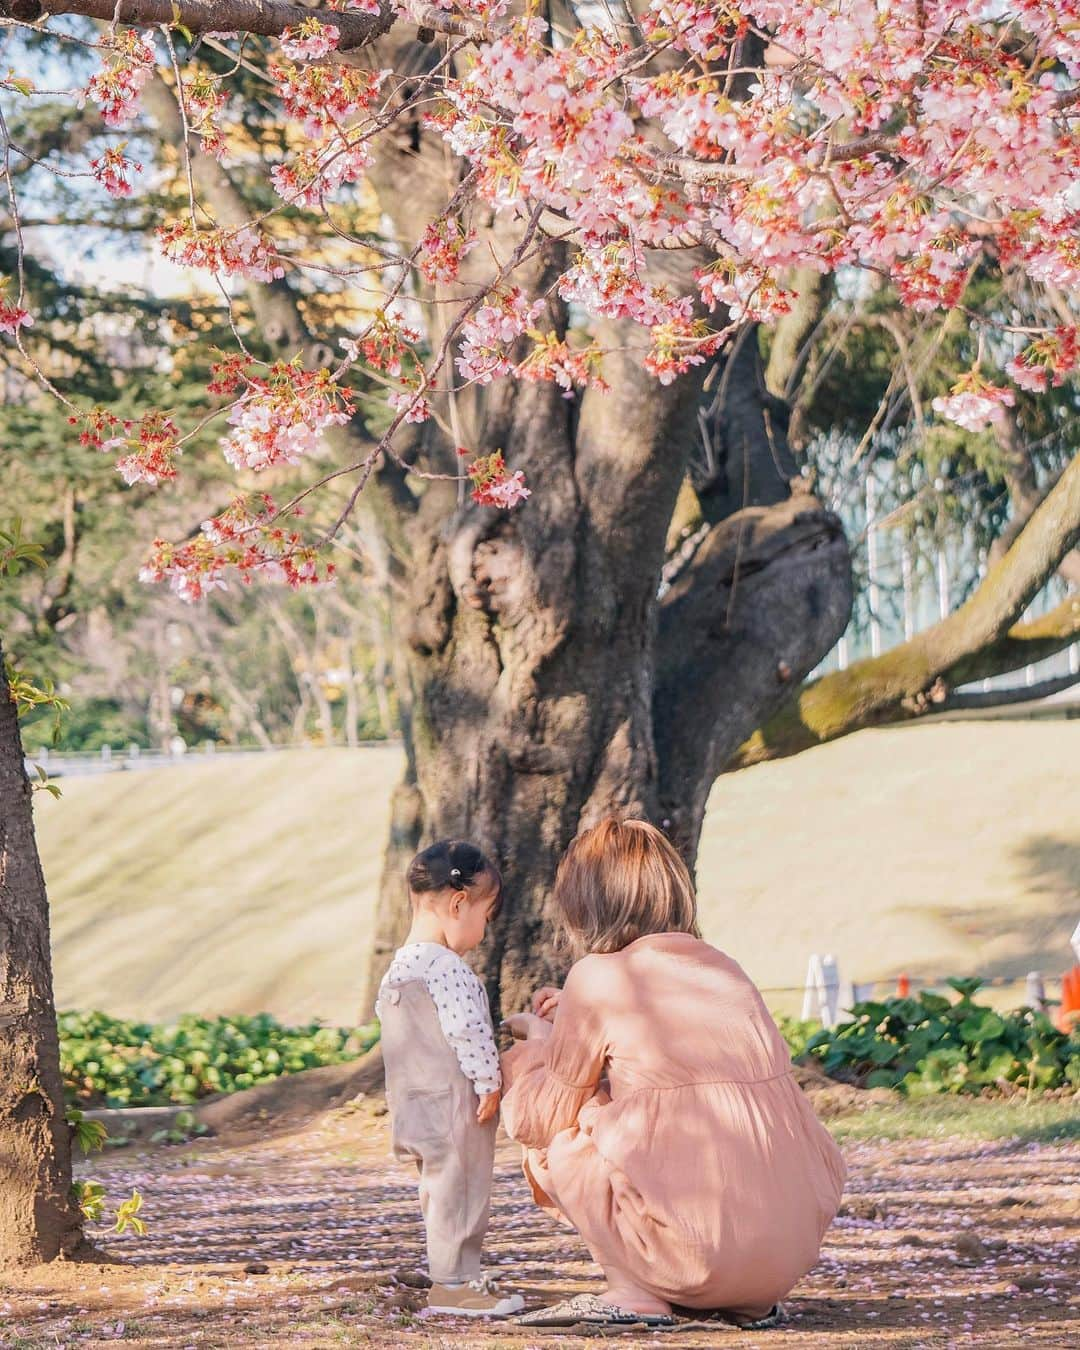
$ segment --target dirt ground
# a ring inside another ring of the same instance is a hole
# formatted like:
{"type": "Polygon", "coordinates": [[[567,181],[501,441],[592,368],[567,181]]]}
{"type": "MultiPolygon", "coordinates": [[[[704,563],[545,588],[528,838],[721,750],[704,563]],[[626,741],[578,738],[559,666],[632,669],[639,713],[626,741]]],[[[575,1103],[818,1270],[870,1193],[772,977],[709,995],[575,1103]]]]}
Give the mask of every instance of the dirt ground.
{"type": "MultiPolygon", "coordinates": [[[[106,1184],[113,1205],[137,1186],[144,1197],[148,1235],[98,1238],[122,1264],[67,1264],[0,1279],[0,1346],[3,1350],[112,1344],[171,1350],[220,1347],[483,1347],[487,1350],[586,1345],[593,1337],[423,1317],[423,1292],[407,1283],[421,1261],[419,1218],[410,1174],[387,1157],[388,1125],[375,1100],[336,1110],[294,1135],[111,1152],[81,1170],[106,1184]]],[[[827,1238],[820,1265],[793,1291],[786,1328],[756,1335],[700,1321],[667,1333],[625,1332],[603,1337],[621,1345],[829,1350],[835,1347],[1074,1347],[1080,1344],[1080,1143],[981,1142],[956,1138],[848,1144],[850,1183],[844,1210],[827,1238]]],[[[597,1273],[580,1243],[530,1205],[514,1146],[500,1146],[489,1259],[504,1282],[520,1289],[533,1307],[597,1285],[597,1273]]]]}

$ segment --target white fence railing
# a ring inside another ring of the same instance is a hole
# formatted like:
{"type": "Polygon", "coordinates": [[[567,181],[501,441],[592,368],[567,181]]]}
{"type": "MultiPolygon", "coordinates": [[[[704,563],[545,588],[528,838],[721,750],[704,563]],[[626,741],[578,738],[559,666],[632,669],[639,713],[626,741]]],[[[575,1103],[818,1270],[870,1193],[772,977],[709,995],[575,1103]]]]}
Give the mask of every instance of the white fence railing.
{"type": "MultiPolygon", "coordinates": [[[[120,749],[106,745],[95,751],[52,751],[46,748],[28,753],[25,758],[26,770],[31,777],[35,777],[38,766],[51,777],[68,777],[206,763],[220,757],[233,758],[323,747],[297,746],[231,746],[208,741],[195,748],[180,742],[170,751],[147,750],[133,744],[120,749]]],[[[389,744],[386,740],[360,742],[354,749],[364,749],[389,744]]]]}

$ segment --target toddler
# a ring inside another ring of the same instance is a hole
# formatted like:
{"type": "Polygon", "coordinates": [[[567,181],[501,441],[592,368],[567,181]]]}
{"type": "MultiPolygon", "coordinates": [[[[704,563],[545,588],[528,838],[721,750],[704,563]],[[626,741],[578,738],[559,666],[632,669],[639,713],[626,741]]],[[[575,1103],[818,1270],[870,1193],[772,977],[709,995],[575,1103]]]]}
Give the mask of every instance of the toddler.
{"type": "Polygon", "coordinates": [[[474,844],[444,840],[414,857],[407,874],[413,921],[404,945],[396,952],[380,987],[376,1010],[380,1023],[395,1157],[416,1161],[430,1275],[429,1311],[456,1315],[506,1317],[520,1311],[524,1304],[520,1294],[507,1295],[481,1273],[481,1248],[488,1224],[501,1077],[489,1005],[482,983],[461,957],[483,941],[487,922],[498,914],[502,899],[500,874],[474,844]]]}

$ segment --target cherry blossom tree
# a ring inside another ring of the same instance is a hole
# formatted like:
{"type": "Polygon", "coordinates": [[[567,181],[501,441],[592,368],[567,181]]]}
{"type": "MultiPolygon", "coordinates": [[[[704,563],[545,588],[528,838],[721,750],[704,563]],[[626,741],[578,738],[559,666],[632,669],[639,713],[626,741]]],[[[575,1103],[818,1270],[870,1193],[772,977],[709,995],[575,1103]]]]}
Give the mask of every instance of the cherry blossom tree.
{"type": "MultiPolygon", "coordinates": [[[[191,537],[155,542],[142,575],[190,600],[251,579],[300,587],[331,582],[342,528],[357,527],[390,586],[408,770],[395,800],[375,968],[404,928],[403,860],[423,839],[468,833],[500,857],[512,897],[485,959],[490,985],[512,1004],[556,967],[542,917],[554,864],[576,828],[616,808],[658,820],[692,860],[709,789],[722,769],[935,707],[956,685],[1065,647],[1080,629],[1075,596],[1036,633],[1023,617],[1030,600],[1070,554],[1080,528],[1080,465],[1074,462],[1017,510],[1018,532],[964,608],[888,657],[801,687],[846,626],[852,598],[847,542],[787,443],[787,404],[762,366],[761,330],[796,364],[826,278],[886,289],[900,311],[969,330],[975,354],[922,415],[1002,432],[1020,404],[1072,379],[1078,360],[1080,3],[982,0],[660,0],[511,7],[502,0],[351,0],[311,7],[261,0],[0,0],[5,28],[64,48],[89,42],[100,68],[71,94],[118,134],[105,149],[55,170],[119,198],[143,191],[148,176],[123,143],[138,128],[178,151],[186,204],[158,230],[164,256],[216,279],[232,310],[235,345],[216,363],[203,418],[192,426],[164,408],[130,422],[71,400],[36,349],[15,165],[29,153],[0,125],[17,256],[0,305],[0,323],[29,375],[68,407],[73,436],[113,456],[126,482],[173,491],[194,437],[215,425],[239,495],[191,537]],[[240,103],[253,100],[281,127],[280,152],[254,191],[240,103]],[[337,333],[312,324],[313,296],[344,285],[365,301],[365,321],[337,333]],[[351,230],[342,208],[363,193],[378,203],[380,233],[351,230]],[[297,465],[312,467],[305,485],[286,500],[266,490],[297,465]]],[[[14,67],[0,87],[19,100],[57,96],[14,67]]]]}

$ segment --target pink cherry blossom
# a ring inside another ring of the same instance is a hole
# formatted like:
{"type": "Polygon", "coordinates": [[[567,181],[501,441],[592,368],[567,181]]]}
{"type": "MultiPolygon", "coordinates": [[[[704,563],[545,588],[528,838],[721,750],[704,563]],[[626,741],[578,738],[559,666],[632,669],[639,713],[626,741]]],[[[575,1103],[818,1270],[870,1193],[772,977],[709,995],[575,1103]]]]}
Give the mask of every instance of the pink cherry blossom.
{"type": "Polygon", "coordinates": [[[282,34],[280,41],[283,54],[291,60],[296,61],[306,60],[313,61],[326,57],[329,53],[337,48],[340,38],[339,30],[332,26],[323,24],[314,18],[307,18],[295,29],[287,28],[282,34]]]}
{"type": "Polygon", "coordinates": [[[19,329],[32,326],[34,322],[33,316],[24,308],[6,299],[0,285],[0,331],[13,336],[17,334],[19,329]]]}
{"type": "Polygon", "coordinates": [[[1010,389],[991,386],[980,382],[974,386],[962,387],[962,383],[957,385],[949,395],[935,397],[932,403],[933,410],[966,430],[974,432],[982,430],[1004,419],[1006,407],[1015,403],[1015,396],[1010,389]]]}
{"type": "Polygon", "coordinates": [[[353,409],[349,392],[337,385],[328,371],[306,372],[292,364],[279,363],[272,369],[269,379],[249,377],[247,389],[230,411],[228,419],[234,430],[220,441],[226,460],[235,467],[258,471],[284,464],[294,464],[317,451],[326,429],[349,422],[353,409]]]}
{"type": "Polygon", "coordinates": [[[421,423],[428,420],[431,415],[431,409],[427,399],[417,394],[406,391],[392,391],[388,394],[387,403],[397,412],[404,412],[404,423],[421,423]]]}
{"type": "Polygon", "coordinates": [[[143,165],[126,157],[123,153],[123,146],[108,148],[102,155],[90,162],[91,171],[112,197],[125,198],[132,196],[133,188],[129,173],[141,173],[143,165]]]}
{"type": "Polygon", "coordinates": [[[269,241],[254,228],[247,226],[232,231],[220,229],[198,230],[188,218],[158,230],[158,237],[164,256],[181,265],[199,267],[229,276],[236,275],[256,281],[270,281],[284,276],[285,270],[277,258],[269,241]]]}
{"type": "Polygon", "coordinates": [[[102,70],[91,78],[85,90],[85,96],[97,103],[107,126],[114,128],[125,127],[136,115],[139,96],[154,67],[155,57],[153,48],[144,37],[133,30],[118,29],[113,35],[106,34],[97,44],[106,54],[102,70]]]}

